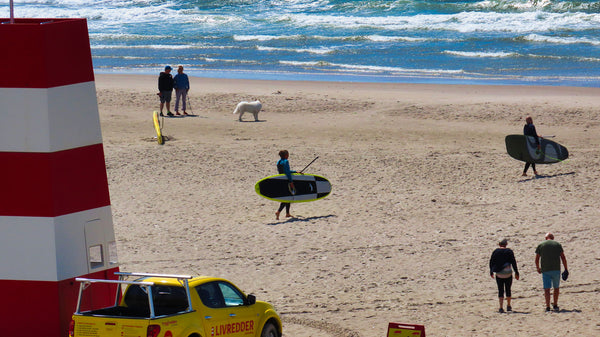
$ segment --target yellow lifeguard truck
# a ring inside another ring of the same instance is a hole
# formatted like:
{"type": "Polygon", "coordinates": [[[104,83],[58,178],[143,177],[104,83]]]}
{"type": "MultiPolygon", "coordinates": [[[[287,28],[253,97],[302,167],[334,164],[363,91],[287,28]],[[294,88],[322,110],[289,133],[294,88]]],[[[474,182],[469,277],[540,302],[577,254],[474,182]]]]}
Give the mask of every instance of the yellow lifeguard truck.
{"type": "Polygon", "coordinates": [[[195,277],[184,275],[176,275],[118,272],[119,280],[101,280],[78,278],[80,285],[78,304],[69,329],[69,337],[131,337],[135,336],[156,337],[211,337],[215,336],[232,337],[242,336],[267,337],[282,337],[281,320],[271,304],[257,300],[253,294],[247,295],[226,279],[205,276],[195,277]],[[111,285],[116,288],[115,305],[105,308],[86,310],[83,307],[93,305],[86,302],[85,292],[97,284],[101,286],[111,285]],[[130,282],[129,277],[139,277],[130,282]]]}

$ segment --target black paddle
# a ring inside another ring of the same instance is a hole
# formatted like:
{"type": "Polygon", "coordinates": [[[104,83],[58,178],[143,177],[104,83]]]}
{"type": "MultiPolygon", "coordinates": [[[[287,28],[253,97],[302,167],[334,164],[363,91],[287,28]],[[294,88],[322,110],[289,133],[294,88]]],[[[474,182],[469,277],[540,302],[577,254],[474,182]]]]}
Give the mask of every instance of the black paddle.
{"type": "Polygon", "coordinates": [[[307,165],[300,171],[299,172],[299,173],[303,173],[311,164],[319,158],[319,156],[318,156],[315,158],[307,165]]]}

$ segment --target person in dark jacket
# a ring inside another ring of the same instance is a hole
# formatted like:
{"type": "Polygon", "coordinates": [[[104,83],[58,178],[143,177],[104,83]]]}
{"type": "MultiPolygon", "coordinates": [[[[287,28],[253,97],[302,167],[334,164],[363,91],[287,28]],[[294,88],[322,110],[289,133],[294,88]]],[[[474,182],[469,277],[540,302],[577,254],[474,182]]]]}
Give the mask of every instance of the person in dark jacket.
{"type": "Polygon", "coordinates": [[[173,90],[174,86],[174,81],[170,71],[172,70],[171,66],[167,65],[164,71],[159,74],[158,84],[158,88],[159,92],[158,94],[160,98],[160,116],[164,116],[163,113],[163,109],[166,103],[167,113],[168,116],[173,116],[170,110],[170,104],[173,90]]]}
{"type": "Polygon", "coordinates": [[[499,248],[495,249],[492,254],[489,262],[490,272],[490,276],[494,279],[494,273],[498,289],[499,307],[499,312],[503,314],[504,310],[503,307],[504,295],[506,292],[507,311],[512,311],[511,302],[511,289],[514,269],[515,279],[519,281],[519,274],[517,264],[512,250],[507,247],[508,239],[504,239],[499,242],[499,248]]]}
{"type": "MultiPolygon", "coordinates": [[[[533,118],[528,116],[526,119],[526,124],[524,128],[523,132],[525,136],[531,136],[535,138],[535,140],[537,147],[537,151],[541,151],[541,146],[539,138],[542,138],[537,133],[536,129],[533,123],[532,119],[533,118]]],[[[538,174],[536,170],[535,163],[532,163],[526,162],[522,175],[523,176],[527,176],[527,172],[529,168],[530,165],[534,171],[534,175],[537,176],[538,174]]]]}

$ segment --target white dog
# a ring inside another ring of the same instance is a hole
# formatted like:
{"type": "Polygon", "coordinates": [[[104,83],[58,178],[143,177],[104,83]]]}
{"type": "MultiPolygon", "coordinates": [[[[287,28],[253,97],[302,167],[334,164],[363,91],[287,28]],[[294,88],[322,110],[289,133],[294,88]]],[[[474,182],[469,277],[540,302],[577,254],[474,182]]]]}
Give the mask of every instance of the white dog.
{"type": "Polygon", "coordinates": [[[238,104],[233,112],[233,114],[239,113],[239,119],[240,123],[242,121],[242,117],[245,112],[252,113],[254,116],[255,121],[258,121],[258,114],[263,106],[259,100],[255,100],[257,101],[249,102],[243,101],[239,103],[238,104]]]}

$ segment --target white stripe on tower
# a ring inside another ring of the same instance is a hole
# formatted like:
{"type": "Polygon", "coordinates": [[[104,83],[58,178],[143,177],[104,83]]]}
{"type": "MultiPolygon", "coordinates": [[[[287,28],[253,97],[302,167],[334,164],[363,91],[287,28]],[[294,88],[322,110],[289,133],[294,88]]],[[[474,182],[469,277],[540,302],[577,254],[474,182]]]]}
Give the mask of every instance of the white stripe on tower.
{"type": "MultiPolygon", "coordinates": [[[[4,295],[0,313],[1,318],[12,323],[3,326],[3,335],[12,336],[21,335],[59,337],[66,337],[71,314],[75,309],[78,287],[75,277],[115,278],[114,273],[118,268],[108,186],[86,19],[16,19],[14,25],[0,18],[0,44],[6,48],[0,55],[0,70],[5,76],[0,77],[0,175],[4,177],[3,191],[0,195],[0,258],[0,288],[12,290],[4,295]],[[31,316],[32,307],[45,314],[31,316]]],[[[112,304],[113,299],[108,295],[111,289],[107,288],[85,300],[95,306],[112,304]]]]}
{"type": "Polygon", "coordinates": [[[0,147],[2,151],[19,152],[53,152],[102,143],[98,111],[96,100],[95,83],[87,82],[42,89],[6,88],[0,88],[0,101],[6,113],[0,131],[0,147]]]}

